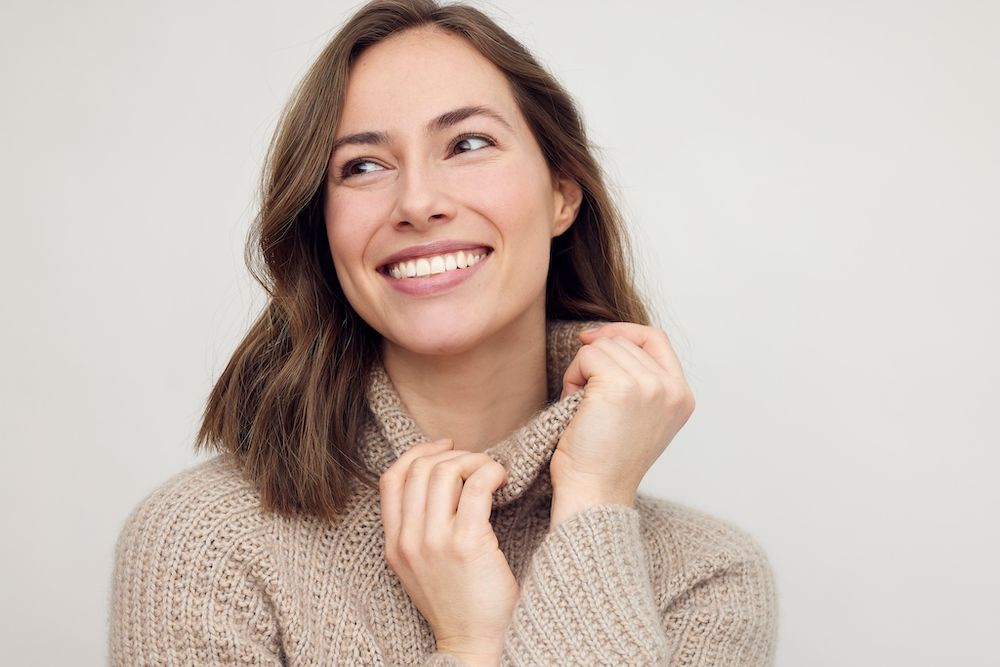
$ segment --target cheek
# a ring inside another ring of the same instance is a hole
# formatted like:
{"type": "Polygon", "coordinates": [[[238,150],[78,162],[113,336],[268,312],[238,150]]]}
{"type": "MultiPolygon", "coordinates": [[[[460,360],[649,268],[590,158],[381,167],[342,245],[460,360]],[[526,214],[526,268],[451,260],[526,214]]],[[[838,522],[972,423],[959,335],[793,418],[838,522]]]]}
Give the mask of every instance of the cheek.
{"type": "Polygon", "coordinates": [[[463,194],[464,204],[490,221],[504,238],[505,244],[520,245],[533,242],[540,236],[545,237],[551,217],[551,196],[547,195],[542,184],[547,183],[547,173],[539,175],[536,170],[527,170],[522,163],[514,161],[507,165],[468,172],[455,184],[463,194]]]}
{"type": "Polygon", "coordinates": [[[348,195],[329,198],[324,210],[325,227],[332,255],[335,259],[348,266],[352,263],[360,262],[365,245],[368,226],[365,224],[364,207],[361,202],[353,201],[348,195]]]}
{"type": "Polygon", "coordinates": [[[328,203],[324,210],[325,226],[329,249],[339,283],[347,294],[354,292],[353,285],[358,281],[351,276],[364,269],[364,250],[366,246],[366,239],[363,225],[349,214],[351,207],[342,199],[334,203],[328,203]]]}
{"type": "Polygon", "coordinates": [[[465,184],[464,192],[471,193],[465,203],[491,224],[501,241],[499,259],[503,268],[504,281],[511,293],[533,299],[545,286],[548,273],[551,242],[550,225],[553,213],[551,191],[546,192],[543,185],[550,182],[547,171],[540,174],[522,169],[493,170],[487,178],[474,179],[470,176],[465,184]]]}
{"type": "Polygon", "coordinates": [[[356,202],[349,197],[342,197],[332,202],[329,199],[324,210],[326,234],[330,253],[339,285],[351,307],[366,321],[371,322],[378,318],[370,296],[370,284],[366,282],[364,254],[370,238],[371,229],[365,225],[356,202]]]}

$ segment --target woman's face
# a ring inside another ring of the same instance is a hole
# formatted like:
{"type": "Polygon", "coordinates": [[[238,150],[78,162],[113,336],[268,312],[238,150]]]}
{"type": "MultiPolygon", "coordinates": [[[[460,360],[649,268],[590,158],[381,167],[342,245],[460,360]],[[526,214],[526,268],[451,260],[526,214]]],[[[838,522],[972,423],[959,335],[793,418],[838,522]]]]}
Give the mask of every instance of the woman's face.
{"type": "Polygon", "coordinates": [[[580,188],[571,180],[553,178],[501,71],[460,37],[437,30],[422,28],[399,33],[365,51],[352,66],[326,182],[325,221],[333,262],[344,293],[358,314],[385,338],[386,342],[423,355],[465,352],[492,336],[544,318],[544,300],[551,239],[565,231],[574,220],[580,201],[580,188]]]}

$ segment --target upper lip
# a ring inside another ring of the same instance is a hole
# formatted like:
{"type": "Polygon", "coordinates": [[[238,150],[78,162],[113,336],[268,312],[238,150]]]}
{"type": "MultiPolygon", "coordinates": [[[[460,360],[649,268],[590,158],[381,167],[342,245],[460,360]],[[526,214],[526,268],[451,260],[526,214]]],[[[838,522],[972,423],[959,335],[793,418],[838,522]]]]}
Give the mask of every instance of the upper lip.
{"type": "Polygon", "coordinates": [[[402,261],[421,257],[437,255],[462,250],[470,250],[483,248],[492,249],[489,245],[475,242],[452,240],[441,240],[408,247],[383,259],[381,263],[380,268],[402,261]]]}

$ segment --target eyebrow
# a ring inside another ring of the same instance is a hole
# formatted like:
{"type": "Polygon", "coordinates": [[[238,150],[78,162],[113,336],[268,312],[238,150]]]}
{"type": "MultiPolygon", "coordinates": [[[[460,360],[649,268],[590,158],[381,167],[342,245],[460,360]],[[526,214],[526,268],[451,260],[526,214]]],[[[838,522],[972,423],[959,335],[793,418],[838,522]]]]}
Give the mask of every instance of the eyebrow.
{"type": "MultiPolygon", "coordinates": [[[[513,131],[511,124],[498,112],[489,107],[481,105],[477,106],[465,106],[443,113],[427,123],[426,128],[428,133],[438,132],[453,126],[466,119],[475,116],[483,116],[494,119],[513,131]]],[[[335,141],[331,154],[335,152],[344,145],[383,145],[389,143],[389,134],[384,131],[364,131],[344,136],[335,141]]]]}

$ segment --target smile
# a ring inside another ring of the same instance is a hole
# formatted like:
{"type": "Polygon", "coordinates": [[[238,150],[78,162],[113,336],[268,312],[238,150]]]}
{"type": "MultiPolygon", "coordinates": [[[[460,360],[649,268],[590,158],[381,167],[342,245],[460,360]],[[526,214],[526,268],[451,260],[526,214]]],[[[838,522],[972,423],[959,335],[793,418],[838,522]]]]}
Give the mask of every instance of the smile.
{"type": "Polygon", "coordinates": [[[467,251],[461,250],[455,253],[448,253],[412,259],[391,264],[384,267],[384,272],[388,275],[397,280],[409,278],[422,278],[448,272],[460,271],[474,266],[483,260],[490,252],[487,248],[467,251]]]}

